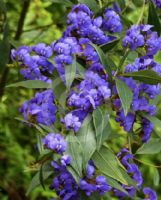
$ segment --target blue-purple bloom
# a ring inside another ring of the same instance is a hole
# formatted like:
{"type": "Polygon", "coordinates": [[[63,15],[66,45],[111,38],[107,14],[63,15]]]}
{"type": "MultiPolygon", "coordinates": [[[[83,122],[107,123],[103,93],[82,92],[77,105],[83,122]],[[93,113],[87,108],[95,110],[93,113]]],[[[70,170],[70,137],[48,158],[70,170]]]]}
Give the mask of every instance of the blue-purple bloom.
{"type": "Polygon", "coordinates": [[[143,192],[145,196],[144,200],[157,200],[157,195],[155,191],[148,187],[147,187],[143,189],[143,192]]]}
{"type": "Polygon", "coordinates": [[[161,9],[161,0],[153,0],[153,1],[156,5],[157,7],[161,9]]]}
{"type": "Polygon", "coordinates": [[[22,114],[25,120],[29,121],[27,122],[42,124],[49,126],[55,122],[55,116],[56,108],[53,102],[54,100],[54,96],[52,90],[49,89],[42,92],[38,92],[34,95],[36,96],[30,100],[23,103],[19,109],[19,110],[22,114]]]}
{"type": "Polygon", "coordinates": [[[103,22],[103,30],[108,31],[111,33],[121,32],[122,30],[122,26],[119,15],[113,10],[113,9],[109,8],[105,10],[105,18],[103,22]]]}
{"type": "MultiPolygon", "coordinates": [[[[51,150],[56,152],[57,153],[61,154],[66,150],[67,146],[67,144],[64,139],[60,134],[56,133],[57,134],[53,133],[50,133],[43,138],[43,143],[45,147],[51,150]]],[[[70,163],[70,158],[68,157],[63,156],[61,161],[64,166],[66,162],[66,165],[70,163]]]]}

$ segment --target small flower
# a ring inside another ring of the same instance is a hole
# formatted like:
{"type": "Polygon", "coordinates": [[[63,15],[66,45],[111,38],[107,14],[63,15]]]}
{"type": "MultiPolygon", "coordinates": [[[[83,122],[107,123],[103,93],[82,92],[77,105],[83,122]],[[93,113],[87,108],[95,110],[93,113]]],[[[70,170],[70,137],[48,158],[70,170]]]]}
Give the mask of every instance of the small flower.
{"type": "Polygon", "coordinates": [[[145,196],[144,200],[157,200],[157,197],[156,192],[151,189],[152,188],[147,187],[143,189],[143,192],[145,196]]]}
{"type": "MultiPolygon", "coordinates": [[[[64,140],[64,138],[59,134],[50,133],[43,138],[43,143],[45,147],[54,151],[57,153],[61,154],[62,153],[66,150],[67,144],[64,140]]],[[[65,157],[63,157],[62,159],[63,165],[66,161],[67,163],[69,162],[69,158],[65,157]],[[65,160],[66,159],[68,160],[65,160]]]]}

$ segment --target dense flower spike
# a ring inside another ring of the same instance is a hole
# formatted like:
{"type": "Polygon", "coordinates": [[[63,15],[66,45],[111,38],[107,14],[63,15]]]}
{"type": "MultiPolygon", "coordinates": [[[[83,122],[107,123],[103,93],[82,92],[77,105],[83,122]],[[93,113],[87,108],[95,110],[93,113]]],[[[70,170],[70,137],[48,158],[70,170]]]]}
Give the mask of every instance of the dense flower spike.
{"type": "Polygon", "coordinates": [[[14,49],[12,49],[11,53],[11,57],[13,61],[15,61],[19,63],[21,67],[20,73],[23,75],[26,80],[40,80],[46,82],[51,82],[51,80],[44,74],[52,74],[54,67],[52,63],[47,60],[47,58],[51,56],[53,54],[52,49],[50,46],[47,46],[43,43],[39,43],[31,48],[24,46],[20,47],[17,51],[14,49]],[[32,51],[33,49],[33,53],[32,51]]]}
{"type": "Polygon", "coordinates": [[[55,119],[55,114],[56,108],[53,102],[54,100],[54,96],[52,90],[49,89],[42,92],[38,92],[34,95],[36,96],[30,100],[23,103],[19,110],[23,115],[24,119],[27,120],[30,124],[30,122],[43,124],[49,126],[54,123],[55,119]]]}

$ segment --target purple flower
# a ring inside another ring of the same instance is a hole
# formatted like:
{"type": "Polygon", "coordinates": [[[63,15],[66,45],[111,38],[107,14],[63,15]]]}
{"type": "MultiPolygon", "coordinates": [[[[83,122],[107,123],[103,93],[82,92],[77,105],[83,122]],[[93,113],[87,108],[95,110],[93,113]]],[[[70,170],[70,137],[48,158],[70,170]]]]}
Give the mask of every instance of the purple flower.
{"type": "Polygon", "coordinates": [[[111,9],[106,9],[105,12],[105,18],[103,22],[103,30],[108,31],[111,33],[121,32],[122,28],[122,26],[119,15],[112,9],[110,8],[111,9]]]}
{"type": "Polygon", "coordinates": [[[153,55],[157,53],[161,48],[161,38],[159,37],[158,36],[157,32],[152,32],[154,33],[150,34],[150,36],[146,42],[147,48],[147,55],[153,55]]]}
{"type": "Polygon", "coordinates": [[[71,157],[69,155],[65,155],[61,157],[60,161],[62,166],[66,166],[70,164],[71,162],[71,157]]]}
{"type": "Polygon", "coordinates": [[[29,123],[31,122],[43,124],[49,126],[53,123],[55,122],[55,116],[56,108],[54,104],[53,105],[54,97],[52,90],[48,89],[50,90],[46,90],[40,93],[38,92],[36,93],[34,98],[33,98],[29,101],[24,102],[20,108],[19,109],[19,110],[22,114],[25,120],[29,121],[29,123]]]}
{"type": "Polygon", "coordinates": [[[123,46],[126,47],[130,48],[131,50],[135,50],[135,49],[144,45],[144,37],[140,32],[140,27],[135,25],[132,25],[126,32],[126,36],[123,38],[122,43],[123,46]]]}
{"type": "MultiPolygon", "coordinates": [[[[45,147],[54,151],[57,153],[61,154],[62,153],[66,150],[67,145],[65,141],[64,140],[64,139],[60,134],[50,133],[43,138],[43,143],[45,146],[45,147]]],[[[65,164],[69,163],[69,157],[63,157],[62,159],[62,163],[64,164],[67,163],[65,164]]]]}
{"type": "Polygon", "coordinates": [[[145,118],[143,118],[142,121],[142,142],[144,142],[144,143],[148,141],[150,138],[151,134],[153,130],[153,125],[150,121],[145,118]]]}
{"type": "Polygon", "coordinates": [[[86,168],[86,177],[88,178],[92,178],[94,174],[95,170],[94,165],[92,161],[89,161],[86,168]]]}
{"type": "Polygon", "coordinates": [[[134,123],[135,115],[131,112],[128,113],[126,117],[124,114],[124,111],[122,110],[117,112],[116,122],[119,122],[121,127],[122,126],[123,126],[125,131],[129,132],[132,127],[133,123],[134,123]]]}
{"type": "Polygon", "coordinates": [[[160,7],[161,9],[161,0],[153,0],[153,1],[159,9],[160,7]]]}
{"type": "Polygon", "coordinates": [[[80,128],[83,121],[87,115],[87,113],[82,110],[75,110],[73,111],[72,112],[67,114],[62,121],[65,125],[67,129],[68,130],[72,128],[73,128],[76,133],[80,128]]]}
{"type": "Polygon", "coordinates": [[[97,176],[96,179],[96,185],[97,191],[98,191],[100,195],[105,195],[103,194],[107,192],[112,189],[111,188],[110,185],[109,187],[106,180],[104,176],[97,176]]]}
{"type": "Polygon", "coordinates": [[[46,44],[42,43],[40,43],[32,47],[32,50],[38,54],[38,55],[43,56],[48,58],[49,57],[53,54],[52,49],[50,46],[46,46],[46,44]]]}
{"type": "Polygon", "coordinates": [[[157,200],[157,196],[156,192],[151,189],[152,188],[147,187],[143,189],[143,192],[145,196],[144,200],[157,200]]]}
{"type": "Polygon", "coordinates": [[[88,183],[87,182],[86,180],[82,179],[80,181],[80,189],[84,191],[85,191],[86,195],[89,196],[91,195],[91,193],[95,192],[97,189],[96,185],[88,183]]]}

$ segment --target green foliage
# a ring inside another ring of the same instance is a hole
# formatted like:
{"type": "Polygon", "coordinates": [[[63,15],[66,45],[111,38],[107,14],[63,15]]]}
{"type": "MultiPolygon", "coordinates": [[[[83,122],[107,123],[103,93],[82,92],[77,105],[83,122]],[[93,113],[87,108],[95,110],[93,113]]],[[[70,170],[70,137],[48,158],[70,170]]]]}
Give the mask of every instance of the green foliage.
{"type": "Polygon", "coordinates": [[[157,73],[151,70],[140,70],[142,71],[134,72],[130,72],[126,74],[123,74],[123,76],[127,77],[131,77],[135,80],[138,80],[145,83],[155,85],[153,84],[161,83],[161,78],[158,74],[157,76],[157,73]]]}
{"type": "MultiPolygon", "coordinates": [[[[0,199],[7,200],[12,199],[17,200],[11,191],[18,195],[20,199],[27,200],[25,196],[26,190],[29,195],[28,199],[35,200],[56,198],[47,188],[45,192],[41,186],[46,184],[46,180],[49,176],[53,177],[53,171],[47,171],[39,158],[34,159],[38,154],[38,149],[34,146],[37,140],[37,133],[44,133],[55,131],[55,127],[38,127],[29,129],[13,118],[18,115],[18,108],[21,103],[32,96],[32,90],[27,91],[23,88],[48,88],[49,85],[40,81],[21,81],[18,72],[18,68],[6,64],[9,63],[10,46],[18,47],[20,43],[32,45],[38,42],[45,42],[49,44],[52,41],[59,38],[64,28],[66,15],[71,6],[76,1],[64,0],[53,0],[49,1],[45,0],[39,0],[31,1],[30,7],[27,13],[22,33],[18,42],[14,38],[22,6],[22,2],[10,0],[0,1],[0,30],[2,30],[0,34],[0,73],[6,68],[10,70],[8,77],[8,83],[17,82],[8,86],[0,104],[0,148],[1,152],[0,159],[3,163],[0,168],[0,177],[1,175],[0,186],[3,189],[0,195],[0,199]],[[19,90],[13,87],[20,87],[19,90]],[[32,191],[35,186],[36,190],[32,191]]],[[[115,153],[119,148],[121,143],[127,145],[125,132],[112,120],[109,120],[109,115],[113,118],[113,114],[109,108],[108,110],[102,107],[95,110],[92,116],[88,116],[77,135],[71,134],[67,135],[68,144],[68,148],[67,152],[72,156],[72,164],[68,169],[75,178],[77,182],[82,175],[88,160],[92,157],[96,165],[106,177],[109,185],[113,186],[119,190],[124,191],[121,187],[119,183],[131,184],[131,178],[126,174],[124,169],[117,159],[115,155],[110,149],[114,149],[115,153]],[[108,148],[101,145],[108,144],[108,148]]],[[[157,134],[147,143],[140,147],[137,151],[135,157],[144,160],[152,165],[161,162],[161,158],[160,154],[161,148],[160,132],[161,126],[160,104],[161,100],[158,98],[158,118],[149,116],[144,116],[151,121],[156,128],[157,134]],[[156,154],[153,158],[146,154],[156,154]]],[[[80,73],[78,78],[83,77],[84,71],[84,67],[74,59],[72,66],[66,66],[66,73],[67,89],[64,85],[61,79],[59,78],[56,70],[54,69],[52,86],[50,85],[54,91],[55,99],[58,100],[64,109],[66,105],[65,99],[67,91],[72,85],[77,70],[80,73]]],[[[122,48],[118,45],[123,35],[117,35],[117,39],[107,45],[99,46],[93,45],[99,55],[101,62],[105,68],[110,78],[112,79],[112,70],[116,68],[119,64],[118,55],[123,56],[122,48]],[[116,47],[119,49],[118,54],[112,54],[116,47]]],[[[116,0],[122,9],[121,18],[127,28],[135,22],[142,5],[142,1],[116,0]]],[[[146,185],[151,185],[154,181],[155,188],[158,192],[158,199],[161,199],[160,182],[160,171],[151,166],[147,166],[144,162],[140,165],[144,176],[146,185]],[[150,167],[150,171],[147,177],[147,171],[150,167]]],[[[154,71],[147,70],[145,71],[130,73],[123,76],[133,77],[136,80],[151,84],[161,83],[161,79],[154,71]]],[[[123,105],[125,115],[129,109],[132,97],[130,89],[120,80],[116,79],[118,93],[123,105]]],[[[160,27],[160,19],[152,2],[150,1],[148,22],[154,25],[154,30],[161,31],[160,27]]],[[[100,10],[99,5],[96,0],[81,0],[78,2],[85,3],[96,13],[100,10]]],[[[127,56],[127,60],[132,62],[136,57],[135,53],[127,56]]],[[[111,1],[100,0],[104,6],[111,1]]],[[[127,63],[125,59],[122,68],[127,63]]],[[[110,107],[110,102],[105,103],[110,107]]],[[[97,199],[97,195],[91,199],[97,199]]],[[[41,151],[43,157],[44,150],[41,151]]],[[[107,196],[106,200],[111,198],[107,196]]],[[[159,61],[161,62],[159,54],[159,61]]]]}
{"type": "Polygon", "coordinates": [[[122,105],[124,112],[125,116],[126,116],[130,108],[132,102],[132,98],[133,96],[132,92],[128,86],[122,81],[116,78],[115,80],[116,82],[116,86],[118,93],[119,96],[122,103],[122,105]]]}

